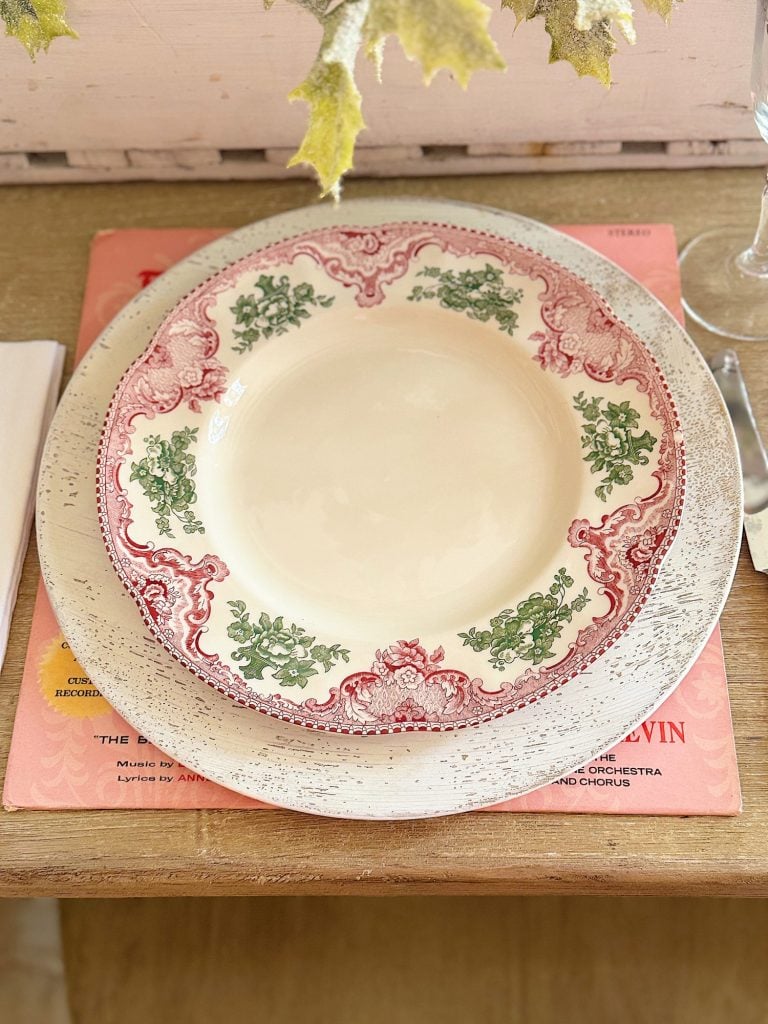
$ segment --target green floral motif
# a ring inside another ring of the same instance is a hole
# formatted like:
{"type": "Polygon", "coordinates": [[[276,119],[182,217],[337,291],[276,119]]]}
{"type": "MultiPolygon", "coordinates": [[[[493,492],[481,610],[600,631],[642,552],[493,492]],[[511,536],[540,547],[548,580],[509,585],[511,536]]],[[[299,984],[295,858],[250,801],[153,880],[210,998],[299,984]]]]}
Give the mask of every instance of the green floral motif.
{"type": "Polygon", "coordinates": [[[349,651],[336,644],[329,646],[315,643],[315,637],[309,636],[303,628],[293,624],[285,626],[283,616],[278,616],[273,620],[263,611],[256,623],[250,621],[250,616],[243,601],[228,601],[234,620],[227,628],[228,636],[241,646],[231,653],[234,660],[241,663],[240,668],[245,679],[263,679],[263,672],[268,669],[273,677],[283,686],[297,686],[304,688],[312,676],[317,675],[319,665],[327,672],[340,660],[349,662],[349,651]]]}
{"type": "Polygon", "coordinates": [[[311,313],[307,307],[329,307],[335,302],[334,297],[317,294],[313,285],[303,282],[292,287],[289,278],[284,275],[275,280],[275,276],[262,274],[256,282],[254,292],[248,295],[241,295],[230,309],[236,315],[236,323],[241,329],[233,332],[239,343],[233,347],[234,351],[242,353],[250,350],[256,341],[285,333],[290,326],[300,327],[301,321],[310,317],[311,313]]]}
{"type": "Polygon", "coordinates": [[[196,459],[187,449],[197,440],[198,428],[186,428],[172,433],[170,441],[161,439],[159,435],[151,435],[145,438],[146,453],[144,458],[131,464],[130,481],[138,481],[156,516],[155,522],[160,535],[173,539],[174,535],[171,529],[171,518],[178,520],[186,534],[205,533],[203,525],[190,508],[197,500],[194,478],[196,471],[196,459]]]}
{"type": "Polygon", "coordinates": [[[571,622],[574,614],[582,611],[590,600],[586,587],[568,603],[565,599],[567,590],[573,586],[574,581],[562,567],[556,574],[547,594],[533,593],[513,609],[506,609],[490,620],[490,630],[478,630],[475,626],[467,632],[458,634],[465,644],[477,652],[490,651],[489,663],[501,672],[518,660],[528,661],[537,666],[553,656],[553,644],[561,636],[564,623],[571,622]]]}
{"type": "Polygon", "coordinates": [[[657,440],[647,429],[641,434],[634,434],[633,430],[639,426],[639,414],[626,400],[618,404],[607,402],[605,409],[601,408],[602,397],[586,399],[582,391],[574,397],[574,408],[583,416],[582,448],[589,450],[584,456],[584,461],[591,463],[591,473],[605,472],[604,476],[594,492],[604,502],[615,485],[623,486],[631,482],[634,475],[632,466],[647,465],[650,459],[643,452],[653,452],[657,440]]]}
{"type": "Polygon", "coordinates": [[[452,270],[441,271],[438,267],[425,267],[416,276],[432,279],[433,283],[426,286],[416,285],[407,299],[417,302],[429,299],[438,299],[442,307],[464,312],[472,319],[484,322],[495,320],[503,332],[512,336],[518,322],[518,316],[513,307],[522,301],[523,291],[505,286],[502,271],[488,264],[481,270],[456,272],[452,270]]]}

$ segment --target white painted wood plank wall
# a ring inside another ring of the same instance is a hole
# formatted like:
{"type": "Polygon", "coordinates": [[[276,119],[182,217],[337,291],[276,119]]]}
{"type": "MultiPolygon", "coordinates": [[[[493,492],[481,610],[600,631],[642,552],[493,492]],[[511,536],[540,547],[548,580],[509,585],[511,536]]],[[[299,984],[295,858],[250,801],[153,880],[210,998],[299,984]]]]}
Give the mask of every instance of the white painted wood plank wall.
{"type": "MultiPolygon", "coordinates": [[[[14,157],[27,153],[77,153],[67,166],[79,166],[85,179],[117,173],[166,176],[179,162],[162,154],[194,149],[183,175],[204,177],[221,162],[220,150],[277,150],[296,146],[305,125],[305,105],[286,103],[286,94],[302,79],[318,46],[318,28],[311,16],[281,1],[266,13],[256,0],[117,0],[69,0],[70,19],[82,38],[57,40],[33,65],[15,41],[0,39],[0,179],[30,174],[14,157]],[[126,151],[151,152],[143,164],[126,151]]],[[[469,146],[468,157],[519,157],[515,143],[557,144],[533,153],[534,160],[575,160],[579,166],[606,163],[626,142],[738,142],[743,151],[727,162],[756,162],[761,150],[742,141],[757,139],[749,107],[749,72],[754,0],[685,0],[670,26],[643,10],[637,12],[639,42],[633,49],[622,43],[614,65],[615,84],[610,93],[592,79],[579,80],[569,65],[547,65],[548,38],[538,23],[524,25],[515,33],[512,12],[495,12],[491,24],[510,69],[507,75],[480,72],[465,93],[443,71],[427,90],[394,41],[387,45],[383,87],[362,60],[359,77],[368,129],[359,139],[367,147],[469,146]],[[566,142],[613,144],[579,152],[557,149],[566,142]]],[[[715,162],[716,151],[705,145],[700,153],[689,151],[684,162],[715,162]]],[[[52,180],[57,171],[38,167],[29,180],[52,180]]],[[[682,153],[667,145],[663,162],[682,153]]],[[[392,167],[411,159],[406,148],[392,167]]],[[[629,150],[620,165],[632,164],[629,150]]],[[[649,156],[638,150],[638,165],[649,156]]]]}

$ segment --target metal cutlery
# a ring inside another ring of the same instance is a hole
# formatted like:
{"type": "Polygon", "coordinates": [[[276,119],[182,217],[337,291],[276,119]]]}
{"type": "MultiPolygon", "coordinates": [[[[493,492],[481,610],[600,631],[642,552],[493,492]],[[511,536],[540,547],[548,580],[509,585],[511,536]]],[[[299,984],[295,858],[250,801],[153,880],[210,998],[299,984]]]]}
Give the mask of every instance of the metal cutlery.
{"type": "Polygon", "coordinates": [[[722,350],[710,359],[710,366],[721,392],[733,424],[740,456],[744,489],[744,527],[753,564],[758,571],[768,573],[768,458],[765,447],[758,431],[737,355],[733,350],[722,350]]]}

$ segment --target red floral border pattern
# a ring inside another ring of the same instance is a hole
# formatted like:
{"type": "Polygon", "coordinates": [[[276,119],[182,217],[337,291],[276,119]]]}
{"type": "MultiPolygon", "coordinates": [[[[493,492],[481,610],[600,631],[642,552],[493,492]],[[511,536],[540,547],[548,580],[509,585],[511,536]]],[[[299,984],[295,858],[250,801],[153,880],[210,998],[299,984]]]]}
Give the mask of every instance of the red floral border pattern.
{"type": "Polygon", "coordinates": [[[99,521],[111,561],[155,637],[179,661],[200,678],[238,702],[280,719],[322,730],[353,734],[457,729],[499,716],[539,700],[596,661],[632,623],[648,596],[679,525],[685,489],[684,450],[671,393],[652,354],[585,281],[548,258],[501,237],[451,225],[405,222],[366,228],[325,228],[276,243],[227,267],[186,296],[165,319],[147,348],[122,377],[107,411],[98,457],[99,521]],[[182,405],[199,412],[203,401],[219,401],[226,390],[226,368],[217,358],[220,340],[209,312],[218,295],[243,273],[310,257],[329,277],[354,291],[358,306],[373,306],[385,300],[385,286],[405,275],[413,259],[429,245],[456,256],[492,257],[508,272],[541,283],[542,328],[529,338],[536,346],[534,357],[544,369],[565,377],[578,372],[600,383],[633,381],[647,399],[661,430],[654,492],[605,514],[598,525],[579,519],[571,525],[568,538],[574,548],[584,549],[588,574],[610,601],[607,613],[584,626],[559,663],[531,670],[489,688],[482,680],[443,666],[442,647],[430,655],[418,640],[400,641],[378,651],[369,669],[348,674],[323,703],[311,698],[298,703],[279,693],[264,698],[253,693],[230,665],[203,649],[202,640],[214,597],[213,585],[228,577],[228,567],[214,554],[196,562],[172,547],[156,549],[131,537],[132,508],[120,475],[130,453],[134,419],[166,413],[182,405]]]}

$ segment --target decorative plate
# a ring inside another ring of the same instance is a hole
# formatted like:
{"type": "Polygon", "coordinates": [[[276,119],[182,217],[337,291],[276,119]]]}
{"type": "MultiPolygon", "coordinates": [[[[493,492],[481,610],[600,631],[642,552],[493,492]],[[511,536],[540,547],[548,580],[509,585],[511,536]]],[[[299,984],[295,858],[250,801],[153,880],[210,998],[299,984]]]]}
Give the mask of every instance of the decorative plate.
{"type": "Polygon", "coordinates": [[[638,283],[605,258],[568,237],[521,216],[459,203],[399,199],[344,201],[340,210],[324,204],[285,213],[232,232],[177,264],[137,295],[104,331],[78,367],[57,409],[42,459],[37,506],[38,544],[44,578],[56,616],[81,665],[120,714],[147,739],[191,770],[249,796],[308,813],[352,818],[395,819],[451,814],[487,806],[552,782],[603,753],[645,720],[669,696],[701,650],[718,619],[731,583],[741,539],[741,480],[733,433],[717,388],[698,351],[670,313],[638,283]],[[368,737],[297,728],[267,715],[258,714],[204,686],[157,643],[111,566],[101,535],[94,496],[95,453],[109,403],[126,368],[145,351],[169,309],[207,279],[248,254],[305,233],[341,225],[363,230],[394,222],[440,222],[496,236],[538,252],[572,271],[600,294],[654,355],[673,394],[686,444],[686,494],[677,536],[659,569],[657,579],[631,627],[597,661],[550,696],[474,729],[368,737]]]}
{"type": "Polygon", "coordinates": [[[506,236],[442,220],[391,219],[368,225],[328,224],[259,247],[217,273],[176,303],[119,383],[108,409],[98,459],[99,519],[111,561],[156,639],[187,669],[240,704],[313,729],[364,735],[417,730],[445,731],[476,724],[538,701],[595,663],[631,625],[651,591],[681,519],[685,479],[682,435],[669,388],[652,353],[591,286],[570,269],[506,236]]]}

